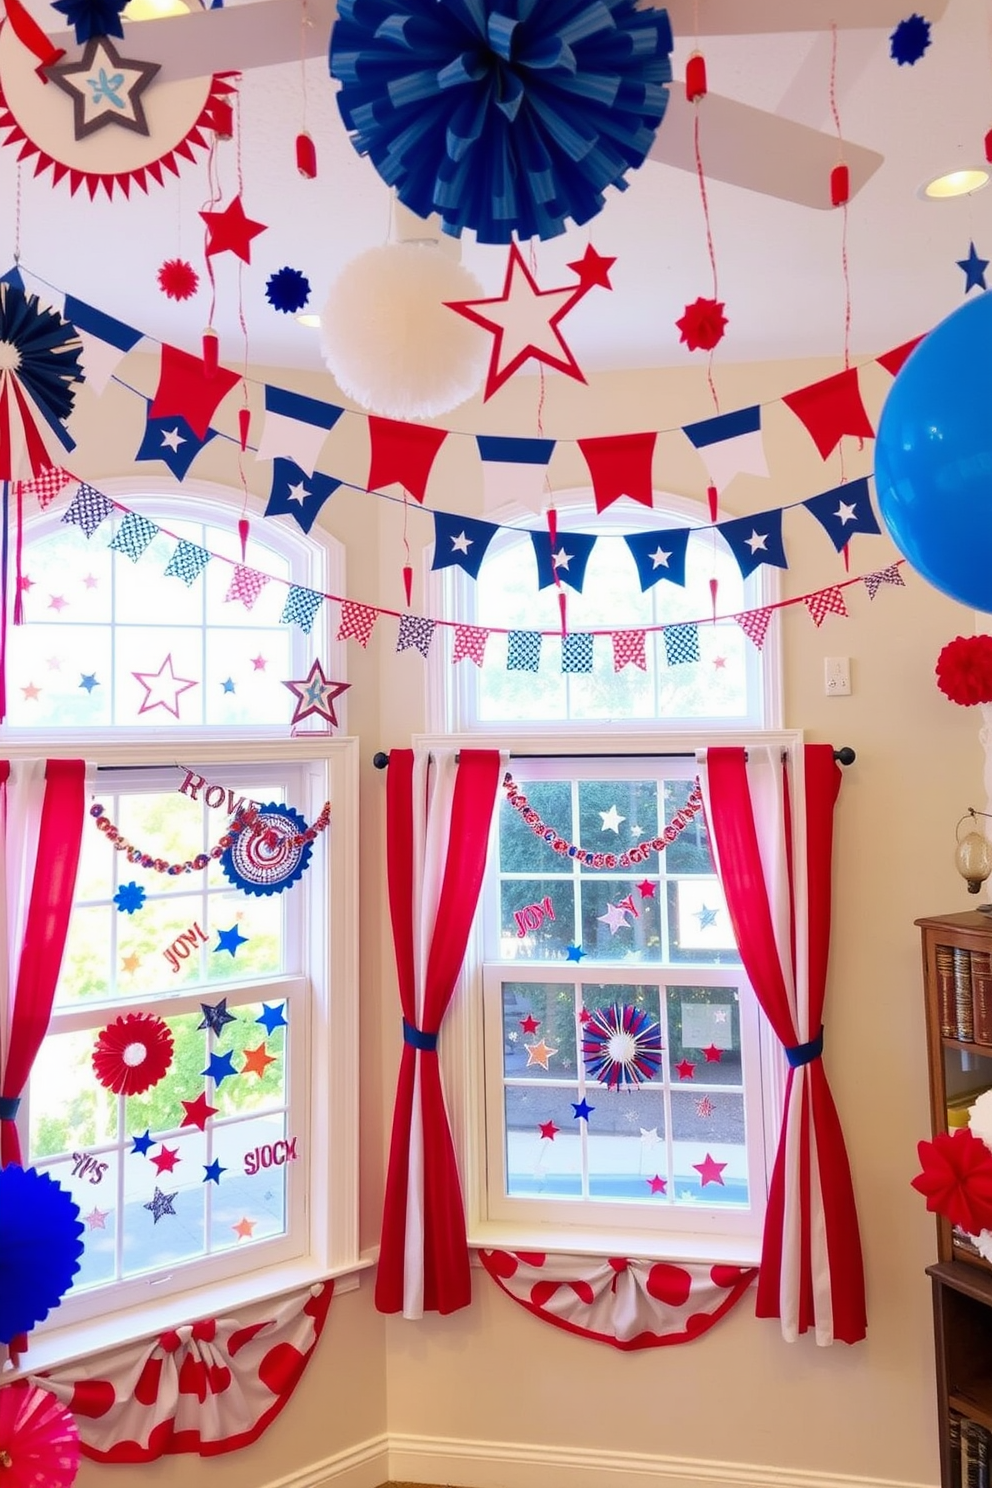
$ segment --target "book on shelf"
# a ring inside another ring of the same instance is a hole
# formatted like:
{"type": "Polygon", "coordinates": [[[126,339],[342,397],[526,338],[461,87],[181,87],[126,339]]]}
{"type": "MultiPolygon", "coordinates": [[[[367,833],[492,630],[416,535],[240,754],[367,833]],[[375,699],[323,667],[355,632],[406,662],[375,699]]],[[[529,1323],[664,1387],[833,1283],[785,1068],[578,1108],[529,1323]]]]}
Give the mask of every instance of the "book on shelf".
{"type": "Polygon", "coordinates": [[[948,1422],[948,1444],[951,1488],[957,1488],[961,1481],[961,1434],[962,1418],[956,1411],[950,1411],[948,1422]]]}
{"type": "Polygon", "coordinates": [[[992,1044],[992,952],[971,950],[971,968],[974,1038],[977,1043],[992,1044]]]}
{"type": "Polygon", "coordinates": [[[992,1048],[992,951],[938,945],[935,949],[941,1037],[976,1043],[992,1048]]]}
{"type": "Polygon", "coordinates": [[[990,1433],[978,1423],[963,1417],[960,1422],[960,1463],[959,1482],[960,1488],[989,1488],[990,1433]]]}
{"type": "Polygon", "coordinates": [[[940,1034],[942,1038],[955,1038],[957,1034],[957,1026],[954,991],[954,953],[952,947],[938,944],[935,949],[936,968],[939,1003],[940,1034]]]}
{"type": "Polygon", "coordinates": [[[953,950],[953,962],[956,1038],[964,1042],[974,1042],[974,1021],[971,952],[967,947],[955,946],[953,950]]]}

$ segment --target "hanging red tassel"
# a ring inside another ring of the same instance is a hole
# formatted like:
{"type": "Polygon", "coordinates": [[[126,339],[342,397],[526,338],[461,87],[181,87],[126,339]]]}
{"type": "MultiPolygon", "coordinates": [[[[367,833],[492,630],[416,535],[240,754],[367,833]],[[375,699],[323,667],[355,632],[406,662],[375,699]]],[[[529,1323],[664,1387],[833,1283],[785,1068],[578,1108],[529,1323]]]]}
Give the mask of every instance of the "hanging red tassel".
{"type": "Polygon", "coordinates": [[[306,179],[314,179],[317,174],[317,167],[315,146],[311,137],[306,131],[302,131],[296,138],[296,161],[299,174],[306,179]]]}
{"type": "Polygon", "coordinates": [[[564,640],[567,634],[567,597],[565,591],[559,588],[558,599],[560,614],[560,619],[561,635],[564,640]]]}
{"type": "Polygon", "coordinates": [[[986,134],[984,138],[985,157],[988,162],[992,164],[992,128],[986,134]]]}
{"type": "Polygon", "coordinates": [[[712,577],[709,581],[709,586],[711,598],[712,613],[712,617],[714,624],[716,620],[717,608],[718,580],[712,577]]]}
{"type": "Polygon", "coordinates": [[[711,484],[707,486],[707,496],[710,524],[716,524],[718,513],[718,492],[715,485],[711,484]]]}
{"type": "Polygon", "coordinates": [[[238,530],[241,549],[241,557],[243,565],[246,561],[246,551],[250,530],[250,523],[247,518],[241,517],[238,523],[238,530]]]}
{"type": "Polygon", "coordinates": [[[218,140],[227,141],[233,137],[234,119],[233,108],[229,100],[219,98],[212,101],[210,112],[210,125],[218,140]]]}
{"type": "Polygon", "coordinates": [[[413,569],[411,564],[404,564],[402,571],[405,594],[405,598],[407,607],[411,605],[412,595],[413,569]]]}
{"type": "Polygon", "coordinates": [[[557,513],[555,507],[550,507],[547,512],[547,521],[551,546],[553,550],[557,542],[557,513]]]}
{"type": "Polygon", "coordinates": [[[705,96],[707,92],[707,83],[705,61],[703,55],[695,51],[689,58],[686,65],[685,87],[687,101],[693,102],[705,96]]]}
{"type": "Polygon", "coordinates": [[[242,452],[246,451],[250,425],[250,408],[242,407],[238,412],[238,416],[240,440],[240,445],[242,452]]]}
{"type": "Polygon", "coordinates": [[[841,162],[833,168],[830,179],[831,205],[836,206],[846,204],[850,197],[850,184],[849,169],[846,163],[841,162]]]}
{"type": "Polygon", "coordinates": [[[24,624],[23,603],[23,574],[22,561],[23,539],[23,485],[20,481],[13,483],[16,501],[15,566],[15,593],[13,613],[13,625],[19,626],[24,624]]]}
{"type": "Polygon", "coordinates": [[[208,327],[203,331],[202,342],[202,353],[206,378],[212,378],[217,371],[219,358],[219,338],[216,331],[212,327],[208,327]]]}
{"type": "Polygon", "coordinates": [[[844,563],[845,571],[850,572],[850,543],[845,543],[842,550],[842,554],[844,563]]]}

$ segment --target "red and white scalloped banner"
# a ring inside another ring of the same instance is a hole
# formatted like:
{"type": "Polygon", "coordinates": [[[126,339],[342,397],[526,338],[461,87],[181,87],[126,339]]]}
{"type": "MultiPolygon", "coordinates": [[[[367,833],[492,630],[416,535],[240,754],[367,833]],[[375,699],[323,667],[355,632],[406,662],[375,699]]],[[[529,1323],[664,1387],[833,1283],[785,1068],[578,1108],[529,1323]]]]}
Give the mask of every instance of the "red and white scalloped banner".
{"type": "Polygon", "coordinates": [[[606,1259],[537,1253],[480,1250],[481,1265],[506,1294],[536,1316],[570,1332],[629,1351],[691,1341],[703,1335],[740,1300],[757,1276],[757,1268],[616,1258],[606,1259]]]}
{"type": "Polygon", "coordinates": [[[191,1453],[207,1458],[236,1450],[257,1440],[282,1409],[296,1388],[322,1332],[335,1286],[329,1280],[275,1303],[256,1304],[243,1310],[239,1318],[206,1319],[74,1364],[37,1379],[73,1412],[79,1428],[83,1455],[95,1461],[119,1464],[146,1463],[168,1454],[191,1453]]]}

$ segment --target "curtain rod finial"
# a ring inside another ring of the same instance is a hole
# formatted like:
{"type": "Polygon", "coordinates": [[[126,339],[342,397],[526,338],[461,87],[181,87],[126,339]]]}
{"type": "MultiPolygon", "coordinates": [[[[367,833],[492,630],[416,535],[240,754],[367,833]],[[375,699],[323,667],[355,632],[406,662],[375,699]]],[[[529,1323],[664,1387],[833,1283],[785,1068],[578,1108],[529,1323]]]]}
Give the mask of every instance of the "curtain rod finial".
{"type": "Polygon", "coordinates": [[[379,750],[373,757],[372,762],[373,766],[379,770],[385,769],[389,763],[389,754],[379,750]]]}
{"type": "Polygon", "coordinates": [[[856,759],[856,754],[854,749],[848,746],[844,746],[834,751],[834,758],[840,765],[845,766],[853,764],[856,759]]]}

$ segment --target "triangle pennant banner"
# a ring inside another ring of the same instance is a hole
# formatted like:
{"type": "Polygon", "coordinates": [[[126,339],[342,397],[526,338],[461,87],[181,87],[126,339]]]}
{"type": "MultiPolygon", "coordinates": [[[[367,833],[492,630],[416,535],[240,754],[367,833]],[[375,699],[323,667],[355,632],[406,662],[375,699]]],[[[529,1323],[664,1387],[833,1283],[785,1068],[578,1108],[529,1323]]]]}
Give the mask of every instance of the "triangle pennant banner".
{"type": "Polygon", "coordinates": [[[269,580],[269,576],[237,563],[224,602],[239,600],[247,610],[251,610],[269,580]]]}
{"type": "Polygon", "coordinates": [[[44,470],[30,481],[22,482],[22,495],[32,494],[36,496],[41,509],[45,510],[67,485],[75,482],[76,478],[60,466],[54,466],[44,470]]]}
{"type": "Polygon", "coordinates": [[[806,500],[803,504],[826,530],[838,552],[842,551],[854,533],[879,534],[880,529],[871,504],[868,479],[860,478],[806,500]]]}
{"type": "Polygon", "coordinates": [[[642,592],[646,591],[665,578],[678,586],[684,586],[687,548],[690,532],[690,528],[677,528],[626,535],[624,539],[630,550],[636,566],[642,592]]]}
{"type": "Polygon", "coordinates": [[[64,317],[76,328],[82,343],[81,357],[87,386],[98,396],[103,393],[121,360],[143,337],[143,333],[70,295],[65,295],[64,317]]]}
{"type": "Polygon", "coordinates": [[[316,463],[327,435],[342,415],[343,408],[281,388],[266,385],[264,389],[264,423],[256,454],[256,459],[273,459],[284,457],[302,469],[308,477],[313,476],[316,463]]]}
{"type": "Polygon", "coordinates": [[[817,628],[821,627],[826,617],[831,614],[847,617],[848,613],[842,590],[835,586],[804,597],[804,603],[817,628]]]}
{"type": "Polygon", "coordinates": [[[758,609],[737,614],[733,617],[749,640],[753,643],[758,651],[762,650],[774,611],[771,607],[763,607],[758,609]]]}
{"type": "Polygon", "coordinates": [[[863,581],[871,600],[874,599],[880,587],[887,584],[901,587],[905,587],[905,582],[898,564],[893,564],[881,570],[865,575],[863,581]]]}
{"type": "Polygon", "coordinates": [[[180,578],[189,588],[210,561],[209,551],[194,543],[183,539],[179,541],[165,570],[165,576],[174,576],[180,578]]]}
{"type": "Polygon", "coordinates": [[[653,506],[652,461],[657,434],[651,432],[577,440],[586,461],[593,486],[597,512],[601,512],[624,495],[648,507],[653,506]]]}
{"type": "Polygon", "coordinates": [[[510,631],[508,635],[507,652],[507,671],[518,671],[539,672],[542,638],[540,632],[522,631],[510,631]]]}
{"type": "Polygon", "coordinates": [[[276,457],[273,462],[272,480],[268,502],[264,514],[267,517],[283,514],[291,515],[303,531],[308,533],[326,500],[340,487],[340,481],[317,471],[308,474],[291,459],[276,457]]]}
{"type": "Polygon", "coordinates": [[[476,626],[456,625],[455,631],[452,663],[457,663],[465,659],[471,660],[476,666],[481,668],[484,662],[485,649],[489,634],[488,630],[476,626]]]}
{"type": "Polygon", "coordinates": [[[845,435],[872,439],[875,433],[861,399],[857,368],[851,368],[785,396],[781,399],[801,421],[813,439],[822,458],[826,459],[845,435]]]}
{"type": "Polygon", "coordinates": [[[183,417],[197,438],[204,440],[216,409],[226,395],[240,380],[239,376],[220,364],[209,376],[203,360],[167,344],[162,344],[159,380],[150,411],[150,418],[166,419],[175,414],[183,417]]]}
{"type": "Polygon", "coordinates": [[[337,640],[356,640],[364,650],[368,647],[379,612],[372,607],[350,600],[343,600],[341,607],[341,616],[337,636],[337,640]]]}
{"type": "Polygon", "coordinates": [[[121,552],[136,563],[141,557],[160,529],[148,519],[133,511],[127,511],[109,546],[113,550],[121,552]]]}
{"type": "Polygon", "coordinates": [[[556,576],[578,592],[582,592],[587,564],[596,542],[595,536],[577,533],[557,533],[556,545],[553,551],[549,532],[530,532],[537,565],[539,590],[555,583],[556,576]]]}
{"type": "Polygon", "coordinates": [[[146,404],[146,423],[141,443],[135,457],[135,461],[162,461],[178,481],[182,481],[199,453],[215,436],[215,431],[208,428],[203,438],[198,437],[185,419],[178,415],[167,418],[152,418],[150,406],[146,404]]]}
{"type": "Polygon", "coordinates": [[[682,623],[665,626],[663,634],[667,664],[671,667],[699,662],[700,658],[698,627],[695,623],[682,623]]]}
{"type": "Polygon", "coordinates": [[[619,672],[630,664],[643,671],[647,670],[646,651],[646,637],[644,629],[614,632],[611,635],[613,650],[614,671],[619,672]]]}
{"type": "Polygon", "coordinates": [[[591,633],[568,633],[562,639],[561,669],[563,673],[589,673],[593,670],[594,638],[591,633]]]}
{"type": "Polygon", "coordinates": [[[419,502],[423,502],[430,473],[436,455],[446,437],[446,430],[388,419],[375,415],[368,415],[368,422],[371,450],[367,487],[371,491],[379,490],[396,482],[419,502]]]}
{"type": "Polygon", "coordinates": [[[443,512],[434,511],[435,540],[432,570],[437,570],[452,566],[461,566],[473,579],[477,578],[484,557],[489,545],[500,528],[492,524],[443,512]]]}
{"type": "Polygon", "coordinates": [[[434,620],[419,616],[403,615],[400,619],[396,651],[401,652],[407,649],[417,649],[426,660],[429,654],[436,624],[434,620]]]}
{"type": "Polygon", "coordinates": [[[547,476],[547,467],[555,446],[555,440],[540,438],[516,438],[476,435],[476,441],[483,472],[483,506],[486,511],[491,511],[512,501],[533,509],[540,509],[547,476]]]}
{"type": "Polygon", "coordinates": [[[737,562],[743,578],[747,578],[755,569],[764,564],[784,569],[788,567],[782,539],[782,510],[776,509],[745,518],[736,519],[718,524],[717,529],[726,540],[737,562]]]}
{"type": "Polygon", "coordinates": [[[97,529],[115,510],[115,504],[110,498],[87,483],[81,482],[70,505],[61,517],[61,523],[79,526],[89,539],[97,529]]]}
{"type": "Polygon", "coordinates": [[[283,623],[294,624],[307,635],[311,633],[314,619],[323,601],[323,595],[315,591],[299,586],[291,585],[280,618],[283,623]]]}
{"type": "Polygon", "coordinates": [[[737,474],[744,473],[765,477],[769,474],[764,449],[761,427],[761,409],[759,405],[749,407],[685,426],[683,430],[703,459],[712,482],[721,492],[737,474]]]}
{"type": "Polygon", "coordinates": [[[908,357],[925,337],[921,335],[882,355],[876,359],[880,365],[894,377],[898,374],[908,357]]]}

